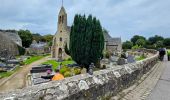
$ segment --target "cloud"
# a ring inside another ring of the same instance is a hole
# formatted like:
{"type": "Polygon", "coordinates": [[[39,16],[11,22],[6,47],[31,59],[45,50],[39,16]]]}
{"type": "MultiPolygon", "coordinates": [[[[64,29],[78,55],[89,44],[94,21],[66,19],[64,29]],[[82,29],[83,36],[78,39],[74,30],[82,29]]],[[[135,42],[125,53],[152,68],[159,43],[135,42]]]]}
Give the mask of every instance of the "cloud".
{"type": "MultiPolygon", "coordinates": [[[[107,29],[113,37],[120,37],[124,40],[130,39],[133,35],[137,34],[142,35],[148,37],[152,36],[156,34],[161,35],[165,37],[170,37],[170,15],[169,11],[170,7],[170,0],[64,0],[64,6],[68,14],[68,24],[71,25],[74,19],[74,15],[78,13],[87,15],[90,14],[97,17],[101,22],[103,27],[107,29]]],[[[57,21],[58,13],[60,9],[61,5],[61,0],[1,0],[0,7],[0,28],[5,29],[28,29],[35,33],[48,34],[48,33],[55,34],[57,27],[57,21]]]]}

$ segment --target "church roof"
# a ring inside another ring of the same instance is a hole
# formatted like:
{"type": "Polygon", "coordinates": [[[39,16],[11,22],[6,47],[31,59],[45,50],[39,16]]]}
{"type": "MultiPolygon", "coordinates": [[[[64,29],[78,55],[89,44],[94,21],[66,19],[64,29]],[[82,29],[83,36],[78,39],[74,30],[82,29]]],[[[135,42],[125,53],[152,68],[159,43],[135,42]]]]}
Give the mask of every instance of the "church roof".
{"type": "Polygon", "coordinates": [[[62,13],[66,14],[66,11],[64,7],[62,6],[60,10],[60,13],[62,13]]]}
{"type": "Polygon", "coordinates": [[[104,32],[104,38],[106,43],[107,41],[107,45],[117,45],[121,44],[121,38],[112,38],[109,34],[108,32],[104,32]]]}

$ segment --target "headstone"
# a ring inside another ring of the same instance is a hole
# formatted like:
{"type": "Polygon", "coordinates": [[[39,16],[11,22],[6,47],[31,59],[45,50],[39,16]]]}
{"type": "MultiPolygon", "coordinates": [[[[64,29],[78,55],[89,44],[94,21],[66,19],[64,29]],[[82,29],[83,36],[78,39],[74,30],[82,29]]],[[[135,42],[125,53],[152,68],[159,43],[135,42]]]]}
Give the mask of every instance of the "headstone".
{"type": "Polygon", "coordinates": [[[127,62],[130,63],[134,63],[135,61],[135,60],[134,56],[129,55],[127,58],[127,62]]]}
{"type": "Polygon", "coordinates": [[[118,65],[122,65],[126,64],[126,60],[123,58],[119,58],[117,62],[118,65]]]}
{"type": "Polygon", "coordinates": [[[87,73],[87,69],[85,68],[84,68],[81,70],[81,74],[86,74],[87,73]]]}

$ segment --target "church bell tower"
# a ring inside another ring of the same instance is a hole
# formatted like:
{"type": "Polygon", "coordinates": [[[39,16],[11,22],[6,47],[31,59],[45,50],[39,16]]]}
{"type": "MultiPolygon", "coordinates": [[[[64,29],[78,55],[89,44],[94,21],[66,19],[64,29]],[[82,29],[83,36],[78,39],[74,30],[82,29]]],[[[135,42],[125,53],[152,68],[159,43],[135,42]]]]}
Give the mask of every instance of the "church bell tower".
{"type": "Polygon", "coordinates": [[[58,30],[60,33],[62,29],[63,30],[67,29],[67,14],[64,7],[62,6],[58,16],[58,30]]]}

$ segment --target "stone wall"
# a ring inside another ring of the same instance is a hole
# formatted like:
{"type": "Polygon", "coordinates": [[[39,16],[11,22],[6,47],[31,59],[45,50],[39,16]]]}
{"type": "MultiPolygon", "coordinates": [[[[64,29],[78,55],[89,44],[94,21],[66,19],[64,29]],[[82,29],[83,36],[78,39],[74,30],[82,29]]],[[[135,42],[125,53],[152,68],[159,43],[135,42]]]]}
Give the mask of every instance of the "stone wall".
{"type": "Polygon", "coordinates": [[[1,99],[8,98],[12,98],[18,100],[92,100],[105,99],[107,98],[115,95],[122,90],[127,88],[133,84],[138,80],[146,73],[157,63],[158,57],[158,53],[155,54],[155,55],[151,57],[135,63],[119,66],[114,66],[117,68],[112,68],[94,72],[94,75],[84,74],[64,79],[64,80],[59,81],[55,81],[35,86],[25,88],[21,90],[14,91],[9,93],[1,93],[0,96],[1,99]]]}

